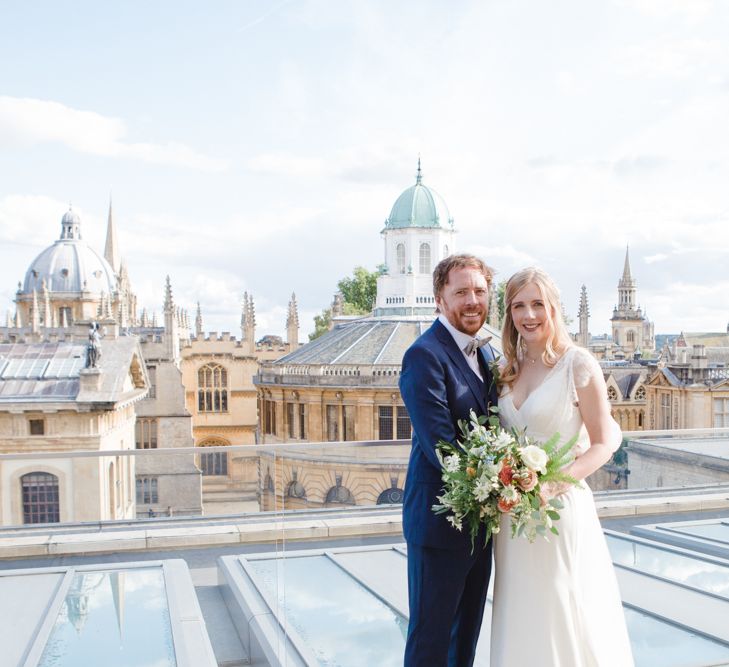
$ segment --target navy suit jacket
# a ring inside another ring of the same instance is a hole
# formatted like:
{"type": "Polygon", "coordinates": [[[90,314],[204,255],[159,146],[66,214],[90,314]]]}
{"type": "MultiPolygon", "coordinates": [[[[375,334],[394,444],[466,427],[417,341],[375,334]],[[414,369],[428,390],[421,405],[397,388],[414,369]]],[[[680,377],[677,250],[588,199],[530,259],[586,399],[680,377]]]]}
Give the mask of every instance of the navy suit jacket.
{"type": "Polygon", "coordinates": [[[478,350],[484,383],[476,376],[450,333],[438,319],[430,328],[414,342],[404,355],[399,386],[413,426],[412,446],[403,501],[403,528],[406,541],[421,546],[443,548],[471,548],[468,531],[459,532],[448,523],[445,515],[437,515],[431,510],[443,488],[441,467],[435,452],[435,444],[441,440],[454,442],[460,434],[458,420],[468,420],[471,409],[478,415],[487,414],[489,405],[497,405],[497,389],[488,365],[495,358],[493,348],[488,344],[478,350]]]}

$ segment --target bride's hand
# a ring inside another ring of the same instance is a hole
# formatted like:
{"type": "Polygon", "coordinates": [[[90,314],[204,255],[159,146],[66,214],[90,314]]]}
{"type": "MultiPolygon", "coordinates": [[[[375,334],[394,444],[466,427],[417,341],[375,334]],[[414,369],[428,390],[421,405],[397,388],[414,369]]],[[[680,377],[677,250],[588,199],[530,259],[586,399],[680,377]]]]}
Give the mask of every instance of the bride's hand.
{"type": "Polygon", "coordinates": [[[546,482],[542,484],[540,491],[540,495],[545,502],[564,493],[568,491],[573,486],[567,482],[546,482]]]}

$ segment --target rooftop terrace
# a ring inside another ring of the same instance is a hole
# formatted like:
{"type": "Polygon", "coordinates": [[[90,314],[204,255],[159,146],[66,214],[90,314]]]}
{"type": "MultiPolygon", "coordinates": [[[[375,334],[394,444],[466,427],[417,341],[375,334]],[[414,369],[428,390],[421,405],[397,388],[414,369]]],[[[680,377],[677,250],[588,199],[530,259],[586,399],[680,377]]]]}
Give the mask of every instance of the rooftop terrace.
{"type": "MultiPolygon", "coordinates": [[[[407,623],[405,556],[399,505],[370,503],[353,505],[335,501],[324,506],[300,506],[301,500],[278,490],[292,490],[287,461],[291,456],[340,467],[365,461],[375,451],[380,465],[399,464],[405,443],[394,443],[392,459],[382,455],[379,443],[323,443],[207,448],[225,450],[228,456],[259,456],[271,462],[268,477],[262,475],[258,496],[269,494],[272,510],[200,517],[171,516],[118,521],[7,526],[0,529],[0,638],[9,664],[27,667],[97,664],[143,666],[200,665],[235,667],[242,665],[400,665],[407,623]]],[[[632,489],[595,494],[619,581],[638,666],[704,667],[729,663],[729,518],[729,484],[718,483],[658,489],[632,489]]],[[[28,465],[42,458],[101,460],[105,457],[199,456],[199,450],[157,450],[0,455],[0,466],[28,465]]],[[[667,441],[670,450],[699,447],[710,456],[722,451],[729,439],[724,432],[701,433],[658,433],[645,435],[653,447],[667,441]]],[[[488,617],[484,622],[478,665],[488,665],[488,617]]]]}

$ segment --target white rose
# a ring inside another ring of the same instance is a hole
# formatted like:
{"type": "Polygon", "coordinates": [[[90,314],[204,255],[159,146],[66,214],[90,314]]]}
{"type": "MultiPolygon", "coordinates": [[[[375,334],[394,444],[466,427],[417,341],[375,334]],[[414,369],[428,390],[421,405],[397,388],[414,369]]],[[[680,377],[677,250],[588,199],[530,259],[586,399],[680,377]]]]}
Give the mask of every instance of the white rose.
{"type": "Polygon", "coordinates": [[[535,445],[529,445],[520,450],[522,461],[529,469],[544,474],[546,471],[546,466],[548,461],[548,457],[546,453],[542,448],[535,445]]]}

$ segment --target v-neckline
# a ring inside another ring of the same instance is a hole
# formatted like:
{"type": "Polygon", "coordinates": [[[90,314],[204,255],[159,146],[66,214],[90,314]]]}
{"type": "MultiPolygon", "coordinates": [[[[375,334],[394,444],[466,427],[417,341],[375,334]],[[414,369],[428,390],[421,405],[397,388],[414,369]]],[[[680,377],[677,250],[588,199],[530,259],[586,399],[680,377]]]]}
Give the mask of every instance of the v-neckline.
{"type": "Polygon", "coordinates": [[[555,371],[561,364],[569,352],[569,349],[562,354],[552,368],[547,373],[542,380],[524,399],[519,407],[517,407],[513,397],[513,388],[510,392],[510,397],[512,405],[517,413],[520,413],[526,404],[533,395],[538,392],[555,371]]]}

